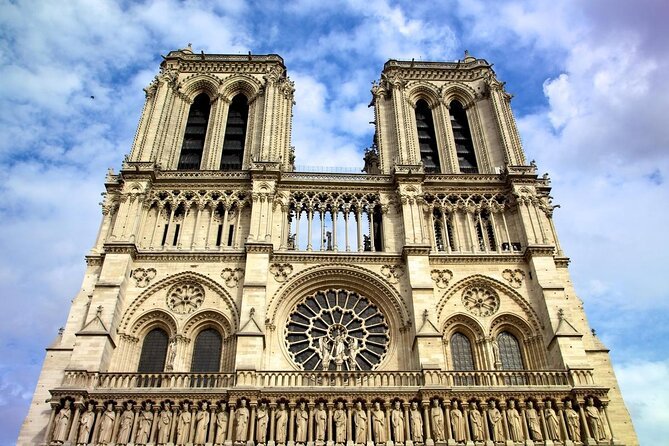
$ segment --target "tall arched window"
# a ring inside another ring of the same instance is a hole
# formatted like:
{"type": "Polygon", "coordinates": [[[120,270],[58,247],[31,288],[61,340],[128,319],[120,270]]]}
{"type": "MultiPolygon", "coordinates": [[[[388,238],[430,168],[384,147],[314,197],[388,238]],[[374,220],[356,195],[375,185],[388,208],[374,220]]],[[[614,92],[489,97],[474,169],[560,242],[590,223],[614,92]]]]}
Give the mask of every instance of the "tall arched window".
{"type": "Polygon", "coordinates": [[[441,173],[440,164],[436,137],[431,109],[425,100],[422,99],[417,102],[415,111],[420,155],[426,172],[435,173],[441,173]]]}
{"type": "Polygon", "coordinates": [[[199,333],[195,341],[191,369],[192,372],[219,372],[220,368],[222,345],[222,338],[219,332],[214,329],[210,328],[204,330],[199,333]]]}
{"type": "Polygon", "coordinates": [[[463,173],[478,173],[478,169],[470,130],[466,113],[462,105],[459,101],[455,100],[451,102],[449,107],[451,124],[460,171],[463,173]]]}
{"type": "Polygon", "coordinates": [[[195,99],[190,109],[182,146],[178,167],[178,169],[186,169],[191,170],[200,168],[207,128],[210,110],[210,101],[207,94],[201,93],[195,99]]]}
{"type": "Polygon", "coordinates": [[[165,364],[168,346],[168,335],[162,328],[155,328],[148,333],[144,339],[138,368],[138,372],[143,373],[159,373],[164,371],[165,364]]]}
{"type": "Polygon", "coordinates": [[[452,362],[454,370],[462,371],[465,370],[475,370],[471,347],[471,343],[467,337],[461,333],[457,332],[452,335],[450,342],[452,362]]]}
{"type": "Polygon", "coordinates": [[[232,100],[229,108],[220,167],[221,170],[240,170],[242,166],[242,161],[244,152],[249,108],[247,98],[242,94],[238,94],[232,100]]]}
{"type": "Polygon", "coordinates": [[[518,341],[514,335],[506,331],[504,331],[497,336],[497,340],[499,351],[499,359],[501,363],[501,368],[504,370],[520,370],[524,369],[520,346],[518,341]]]}

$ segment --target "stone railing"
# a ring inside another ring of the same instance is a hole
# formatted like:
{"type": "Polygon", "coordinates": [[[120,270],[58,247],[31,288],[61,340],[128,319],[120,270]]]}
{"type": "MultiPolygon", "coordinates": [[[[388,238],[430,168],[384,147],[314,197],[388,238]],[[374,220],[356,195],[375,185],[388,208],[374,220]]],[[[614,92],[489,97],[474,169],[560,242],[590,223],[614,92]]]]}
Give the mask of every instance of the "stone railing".
{"type": "Polygon", "coordinates": [[[594,385],[594,380],[590,369],[572,369],[564,371],[547,370],[537,371],[445,371],[428,369],[421,371],[266,371],[241,370],[233,373],[141,373],[66,371],[62,386],[67,388],[109,389],[165,388],[172,389],[186,389],[199,388],[219,389],[235,387],[349,387],[374,388],[413,387],[477,387],[481,388],[512,387],[542,388],[551,387],[585,387],[594,385]]]}

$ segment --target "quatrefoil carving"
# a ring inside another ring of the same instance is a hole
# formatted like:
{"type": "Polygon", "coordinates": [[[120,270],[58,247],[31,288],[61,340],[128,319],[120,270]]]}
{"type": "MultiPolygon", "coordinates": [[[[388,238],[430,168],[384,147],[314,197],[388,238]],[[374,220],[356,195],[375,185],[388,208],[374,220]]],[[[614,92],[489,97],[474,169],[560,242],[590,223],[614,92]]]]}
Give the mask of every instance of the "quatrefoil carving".
{"type": "Polygon", "coordinates": [[[147,286],[150,282],[156,276],[157,272],[154,268],[150,268],[146,269],[142,268],[138,268],[133,271],[132,276],[135,280],[138,287],[143,288],[147,286]]]}
{"type": "Polygon", "coordinates": [[[403,275],[404,271],[402,265],[383,265],[381,269],[381,274],[387,278],[389,282],[395,284],[399,282],[399,278],[403,275]]]}
{"type": "Polygon", "coordinates": [[[453,276],[453,273],[447,269],[443,270],[433,269],[430,274],[432,279],[435,283],[438,288],[446,288],[453,276]]]}

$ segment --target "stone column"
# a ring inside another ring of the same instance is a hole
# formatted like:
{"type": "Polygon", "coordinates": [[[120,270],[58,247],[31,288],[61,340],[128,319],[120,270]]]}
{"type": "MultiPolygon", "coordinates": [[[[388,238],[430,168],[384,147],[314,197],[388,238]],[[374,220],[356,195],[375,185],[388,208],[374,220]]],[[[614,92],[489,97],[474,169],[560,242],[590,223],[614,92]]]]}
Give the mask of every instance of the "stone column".
{"type": "Polygon", "coordinates": [[[270,417],[269,423],[270,425],[270,429],[268,442],[268,446],[274,446],[275,444],[275,412],[277,405],[276,403],[270,403],[269,405],[270,413],[269,417],[270,417]]]}
{"type": "Polygon", "coordinates": [[[328,402],[327,405],[327,446],[332,446],[334,441],[333,434],[333,418],[334,402],[328,402]]]}
{"type": "MultiPolygon", "coordinates": [[[[93,434],[91,438],[91,443],[97,443],[99,434],[99,428],[101,421],[101,417],[104,407],[103,405],[100,405],[96,406],[96,414],[93,431],[93,434]]],[[[47,431],[48,433],[48,428],[47,431]]]]}
{"type": "Polygon", "coordinates": [[[354,442],[352,434],[352,403],[346,402],[347,418],[346,434],[347,442],[347,446],[351,446],[355,443],[354,442]]]}
{"type": "Polygon", "coordinates": [[[210,414],[208,434],[209,443],[214,443],[215,438],[216,418],[216,413],[217,405],[215,404],[211,404],[209,408],[210,410],[210,414]]]}
{"type": "Polygon", "coordinates": [[[148,443],[154,443],[156,435],[158,423],[159,414],[160,410],[160,404],[154,404],[153,407],[154,416],[148,441],[148,443]]]}
{"type": "Polygon", "coordinates": [[[255,444],[256,412],[257,404],[259,404],[255,401],[250,403],[250,407],[251,409],[250,413],[248,433],[247,440],[247,445],[252,446],[255,444]]]}
{"type": "Polygon", "coordinates": [[[584,400],[578,400],[579,408],[579,412],[581,419],[581,429],[584,434],[583,443],[588,445],[592,444],[596,444],[596,440],[594,440],[590,432],[589,426],[587,420],[584,410],[585,402],[584,400]]]}
{"type": "Polygon", "coordinates": [[[452,431],[450,412],[451,401],[446,400],[443,404],[445,409],[445,425],[446,439],[449,444],[454,444],[454,437],[452,431]]]}
{"type": "Polygon", "coordinates": [[[172,442],[175,441],[175,433],[178,422],[179,410],[178,411],[179,405],[175,403],[171,405],[171,412],[172,416],[170,430],[170,434],[168,438],[168,442],[172,442]]]}
{"type": "Polygon", "coordinates": [[[392,441],[391,416],[391,402],[385,402],[384,405],[385,409],[386,425],[386,436],[388,445],[393,445],[392,441]]]}
{"type": "Polygon", "coordinates": [[[193,403],[192,407],[191,408],[191,418],[189,436],[189,443],[192,443],[194,439],[196,422],[196,416],[198,409],[197,403],[193,403]]]}
{"type": "Polygon", "coordinates": [[[564,415],[564,403],[560,401],[556,403],[556,412],[558,416],[561,436],[565,445],[570,442],[564,415]]]}
{"type": "Polygon", "coordinates": [[[83,402],[75,402],[74,404],[75,408],[75,412],[71,422],[70,429],[68,436],[68,441],[76,444],[80,415],[81,411],[84,406],[83,402]]]}
{"type": "Polygon", "coordinates": [[[314,411],[315,403],[311,402],[307,404],[308,411],[308,415],[307,438],[307,443],[309,446],[313,444],[314,440],[314,411]]]}
{"type": "Polygon", "coordinates": [[[294,446],[295,442],[294,440],[295,426],[295,411],[296,403],[292,402],[288,403],[289,411],[289,416],[288,427],[289,425],[288,434],[288,439],[287,446],[294,446]]]}
{"type": "Polygon", "coordinates": [[[506,407],[506,402],[500,402],[499,405],[500,410],[502,414],[502,420],[504,433],[507,445],[509,445],[513,446],[514,442],[510,440],[509,430],[508,423],[506,407]]]}
{"type": "MultiPolygon", "coordinates": [[[[133,420],[133,424],[132,428],[129,442],[134,442],[138,426],[139,416],[141,412],[142,408],[141,404],[139,404],[134,406],[133,415],[134,413],[133,420]]],[[[114,429],[114,433],[111,440],[115,440],[117,433],[118,426],[118,422],[120,417],[118,410],[115,420],[115,424],[117,424],[114,429]]]]}
{"type": "Polygon", "coordinates": [[[519,400],[518,405],[520,410],[520,414],[522,422],[522,427],[525,440],[528,441],[530,440],[529,430],[528,428],[526,414],[525,408],[525,404],[524,403],[521,407],[521,403],[519,400]]]}
{"type": "Polygon", "coordinates": [[[374,439],[372,438],[373,434],[372,426],[371,407],[372,403],[371,402],[367,404],[366,412],[367,414],[367,445],[370,446],[374,446],[374,439]]]}
{"type": "Polygon", "coordinates": [[[405,438],[405,446],[413,446],[413,443],[411,434],[410,423],[411,425],[409,411],[410,403],[403,403],[402,407],[403,407],[404,418],[405,438]]]}
{"type": "Polygon", "coordinates": [[[52,403],[50,416],[45,433],[44,438],[44,443],[48,445],[49,443],[50,445],[51,436],[51,432],[53,428],[53,424],[56,414],[56,408],[57,406],[53,403],[52,403]]]}
{"type": "Polygon", "coordinates": [[[608,402],[602,402],[602,407],[600,411],[601,412],[603,412],[604,417],[603,417],[606,421],[607,428],[610,435],[610,439],[612,444],[616,444],[617,442],[613,430],[613,426],[609,418],[608,411],[607,406],[608,408],[608,402]]]}
{"type": "Polygon", "coordinates": [[[426,446],[433,446],[434,442],[431,436],[431,418],[429,412],[429,400],[427,401],[422,401],[423,409],[423,415],[424,423],[423,423],[425,431],[425,442],[426,446]]]}
{"type": "MultiPolygon", "coordinates": [[[[545,404],[542,402],[537,402],[537,411],[540,415],[541,428],[544,438],[544,443],[548,446],[554,442],[548,437],[548,432],[546,424],[544,409],[545,409],[545,404]]],[[[558,414],[557,410],[555,414],[558,414]]]]}
{"type": "Polygon", "coordinates": [[[234,439],[234,434],[233,430],[234,426],[234,417],[236,404],[233,402],[228,402],[229,412],[227,432],[227,439],[225,443],[226,446],[232,446],[234,439]]]}
{"type": "Polygon", "coordinates": [[[471,443],[472,439],[470,428],[469,411],[469,403],[467,402],[462,402],[461,405],[461,409],[465,423],[466,433],[466,439],[467,443],[471,443]]]}

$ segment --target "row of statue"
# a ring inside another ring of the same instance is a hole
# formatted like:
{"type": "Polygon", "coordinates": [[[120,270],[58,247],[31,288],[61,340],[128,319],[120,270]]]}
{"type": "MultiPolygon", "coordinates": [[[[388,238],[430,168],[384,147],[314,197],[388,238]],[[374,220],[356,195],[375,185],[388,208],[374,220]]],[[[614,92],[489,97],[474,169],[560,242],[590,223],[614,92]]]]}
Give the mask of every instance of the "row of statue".
{"type": "Polygon", "coordinates": [[[560,442],[568,439],[577,443],[589,438],[599,441],[609,438],[605,427],[608,423],[604,406],[598,408],[591,396],[577,411],[570,399],[556,410],[552,401],[536,403],[530,400],[522,403],[512,399],[500,404],[494,400],[483,402],[434,399],[430,402],[413,401],[406,403],[396,400],[386,404],[378,400],[366,405],[363,401],[349,403],[339,400],[330,405],[322,401],[309,405],[304,401],[289,403],[283,400],[273,405],[263,400],[250,404],[243,398],[236,404],[202,402],[198,405],[187,402],[175,405],[166,400],[160,404],[146,402],[142,405],[108,403],[99,407],[91,403],[72,412],[72,402],[68,398],[53,413],[50,445],[59,445],[68,441],[76,445],[174,444],[250,446],[248,444],[303,445],[313,442],[318,446],[327,444],[344,445],[388,444],[403,445],[410,442],[415,445],[452,440],[460,444],[470,441],[514,442],[550,440],[560,442]]]}

